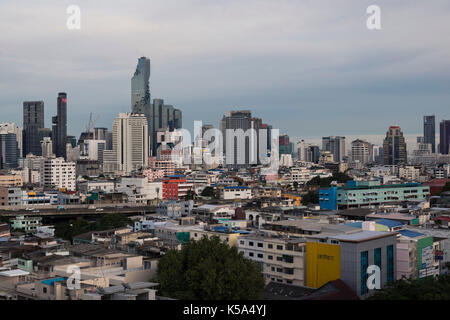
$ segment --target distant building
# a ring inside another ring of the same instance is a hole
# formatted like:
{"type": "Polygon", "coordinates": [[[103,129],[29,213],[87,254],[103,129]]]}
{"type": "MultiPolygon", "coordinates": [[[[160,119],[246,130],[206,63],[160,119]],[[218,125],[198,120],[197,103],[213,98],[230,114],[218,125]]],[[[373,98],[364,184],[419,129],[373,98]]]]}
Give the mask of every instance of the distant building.
{"type": "Polygon", "coordinates": [[[18,157],[19,159],[18,150],[19,152],[16,136],[14,133],[0,133],[0,161],[1,169],[12,169],[18,167],[18,157]]]}
{"type": "Polygon", "coordinates": [[[402,163],[405,164],[407,163],[407,152],[405,139],[401,130],[399,126],[390,126],[388,131],[384,140],[383,148],[384,152],[384,165],[397,165],[402,163]]]}
{"type": "Polygon", "coordinates": [[[440,124],[440,153],[445,155],[449,154],[450,148],[450,120],[442,120],[440,124]]]}
{"type": "Polygon", "coordinates": [[[40,170],[40,180],[41,186],[55,187],[56,188],[71,190],[73,191],[76,190],[76,164],[73,162],[67,162],[62,158],[52,158],[50,159],[46,159],[42,162],[40,170]]]}
{"type": "Polygon", "coordinates": [[[372,154],[372,144],[366,141],[358,139],[355,140],[351,142],[351,151],[352,161],[354,162],[358,162],[364,165],[370,162],[372,162],[373,155],[372,154]]]}
{"type": "Polygon", "coordinates": [[[323,137],[322,140],[322,151],[327,151],[334,155],[333,156],[335,162],[343,162],[343,161],[348,155],[347,145],[347,141],[346,137],[336,136],[331,136],[329,137],[323,137]]]}
{"type": "Polygon", "coordinates": [[[44,128],[44,101],[25,101],[23,104],[23,157],[30,153],[31,153],[37,156],[41,156],[41,149],[39,135],[39,130],[44,128]]]}
{"type": "Polygon", "coordinates": [[[57,116],[52,117],[52,122],[53,126],[52,131],[53,151],[57,157],[61,157],[66,159],[67,128],[67,94],[63,92],[59,92],[57,99],[57,116]]]}
{"type": "Polygon", "coordinates": [[[436,140],[435,135],[436,137],[435,128],[435,117],[436,116],[433,115],[429,116],[424,116],[424,139],[423,143],[427,144],[431,144],[432,148],[432,153],[436,153],[436,148],[435,143],[436,140]]]}

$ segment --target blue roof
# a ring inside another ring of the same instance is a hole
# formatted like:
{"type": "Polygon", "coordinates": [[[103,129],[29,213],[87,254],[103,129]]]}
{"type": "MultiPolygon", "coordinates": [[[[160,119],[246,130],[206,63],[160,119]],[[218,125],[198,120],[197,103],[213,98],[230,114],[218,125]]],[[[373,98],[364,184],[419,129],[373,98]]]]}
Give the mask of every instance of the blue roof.
{"type": "Polygon", "coordinates": [[[183,178],[186,176],[182,175],[168,175],[169,178],[178,178],[183,177],[183,178]]]}
{"type": "Polygon", "coordinates": [[[248,189],[248,187],[246,186],[226,186],[223,188],[228,189],[248,189]]]}
{"type": "Polygon", "coordinates": [[[355,223],[350,223],[344,224],[347,226],[358,228],[361,228],[362,230],[362,222],[353,222],[355,223]]]}
{"type": "Polygon", "coordinates": [[[411,238],[419,237],[424,235],[424,234],[417,232],[405,229],[397,231],[403,236],[405,236],[411,238]]]}
{"type": "Polygon", "coordinates": [[[404,225],[400,222],[388,219],[380,219],[375,222],[378,224],[380,224],[386,226],[390,228],[398,227],[404,225]]]}
{"type": "Polygon", "coordinates": [[[56,278],[50,279],[42,280],[42,283],[48,285],[54,285],[55,282],[61,282],[67,280],[67,278],[63,277],[58,277],[60,278],[56,278]]]}

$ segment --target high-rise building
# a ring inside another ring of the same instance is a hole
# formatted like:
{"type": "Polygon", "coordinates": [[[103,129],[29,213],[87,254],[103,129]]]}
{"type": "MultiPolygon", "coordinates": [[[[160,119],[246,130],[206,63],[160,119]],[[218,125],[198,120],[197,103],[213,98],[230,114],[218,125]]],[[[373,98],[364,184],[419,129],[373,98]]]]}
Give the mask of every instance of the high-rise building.
{"type": "Polygon", "coordinates": [[[240,111],[234,111],[226,112],[223,117],[220,124],[220,130],[222,131],[223,139],[223,153],[225,156],[225,164],[230,167],[236,168],[249,166],[250,163],[256,163],[257,157],[256,152],[250,156],[250,144],[255,142],[251,136],[249,130],[252,124],[251,110],[242,110],[240,111]],[[228,137],[227,135],[227,130],[234,130],[235,135],[228,137]],[[237,131],[239,129],[243,131],[242,134],[237,131]]]}
{"type": "Polygon", "coordinates": [[[372,155],[373,151],[372,148],[372,144],[366,141],[359,139],[357,139],[351,142],[351,151],[352,161],[354,162],[358,162],[362,164],[365,164],[372,161],[373,156],[372,155]]]}
{"type": "Polygon", "coordinates": [[[348,155],[347,145],[347,141],[346,137],[338,136],[330,136],[328,137],[323,137],[322,140],[322,151],[328,151],[333,154],[334,161],[337,162],[343,162],[344,160],[348,155]]]}
{"type": "Polygon", "coordinates": [[[45,138],[41,141],[42,155],[42,156],[46,158],[50,158],[54,157],[53,150],[53,144],[51,138],[47,137],[43,137],[45,138]]]}
{"type": "Polygon", "coordinates": [[[165,105],[163,99],[154,99],[151,106],[150,115],[149,128],[151,156],[157,156],[158,154],[157,132],[163,130],[173,131],[175,129],[180,129],[182,126],[182,114],[181,110],[175,108],[171,105],[165,105]]]}
{"type": "Polygon", "coordinates": [[[424,143],[427,144],[431,144],[432,148],[432,153],[436,153],[435,142],[435,134],[436,136],[435,129],[435,117],[436,116],[433,115],[429,116],[424,116],[424,143]]]}
{"type": "Polygon", "coordinates": [[[390,165],[407,164],[407,152],[405,139],[401,130],[400,126],[390,126],[386,134],[386,139],[385,137],[383,146],[384,158],[384,165],[390,165]]]}
{"type": "Polygon", "coordinates": [[[53,151],[57,157],[61,157],[65,159],[66,157],[67,130],[67,94],[63,92],[59,92],[57,99],[57,116],[52,117],[53,131],[52,129],[53,151]]]}
{"type": "Polygon", "coordinates": [[[23,145],[23,157],[30,153],[39,156],[41,155],[41,148],[39,136],[39,130],[44,128],[44,101],[25,101],[23,104],[23,133],[22,137],[23,145]]]}
{"type": "Polygon", "coordinates": [[[21,128],[16,125],[15,123],[10,122],[8,123],[0,123],[0,134],[5,134],[12,133],[16,135],[16,137],[18,148],[18,152],[17,156],[20,158],[21,157],[23,153],[23,149],[22,136],[23,132],[21,128]]]}
{"type": "Polygon", "coordinates": [[[310,145],[306,147],[306,159],[305,159],[307,162],[318,163],[320,158],[320,151],[319,146],[315,145],[310,145]]]}
{"type": "Polygon", "coordinates": [[[442,120],[440,124],[440,153],[443,154],[449,154],[450,148],[449,149],[450,143],[450,120],[442,120]]]}
{"type": "Polygon", "coordinates": [[[142,114],[124,113],[120,113],[118,117],[114,119],[113,128],[113,151],[103,151],[104,163],[107,162],[106,167],[122,171],[127,174],[143,167],[148,166],[148,138],[149,140],[147,118],[142,114]],[[112,167],[110,162],[114,162],[116,165],[112,167]]]}
{"type": "Polygon", "coordinates": [[[290,154],[292,153],[290,141],[288,135],[280,135],[279,138],[279,154],[280,156],[283,154],[290,154]]]}
{"type": "Polygon", "coordinates": [[[149,83],[150,75],[150,59],[144,57],[138,58],[138,63],[134,74],[131,80],[131,112],[137,114],[144,114],[147,120],[148,128],[151,128],[151,99],[149,83]]]}
{"type": "Polygon", "coordinates": [[[69,190],[76,190],[76,164],[73,162],[67,162],[62,158],[49,158],[41,161],[40,176],[40,182],[41,186],[56,188],[61,188],[69,190]]]}
{"type": "Polygon", "coordinates": [[[18,167],[18,147],[16,135],[13,133],[2,133],[0,136],[0,159],[1,169],[10,169],[18,167]]]}

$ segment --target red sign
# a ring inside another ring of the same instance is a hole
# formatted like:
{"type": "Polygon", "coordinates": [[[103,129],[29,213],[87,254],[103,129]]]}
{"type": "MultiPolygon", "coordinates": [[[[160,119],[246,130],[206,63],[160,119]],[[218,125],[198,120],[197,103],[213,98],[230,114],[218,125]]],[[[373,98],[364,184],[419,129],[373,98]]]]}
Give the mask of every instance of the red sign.
{"type": "Polygon", "coordinates": [[[62,102],[65,103],[67,103],[67,98],[62,98],[62,102]]]}

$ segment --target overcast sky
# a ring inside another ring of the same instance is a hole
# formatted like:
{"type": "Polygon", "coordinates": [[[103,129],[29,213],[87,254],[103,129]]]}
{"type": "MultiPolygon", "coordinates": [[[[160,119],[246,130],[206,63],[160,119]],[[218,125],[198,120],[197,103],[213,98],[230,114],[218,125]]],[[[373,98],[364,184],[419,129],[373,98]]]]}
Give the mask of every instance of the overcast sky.
{"type": "Polygon", "coordinates": [[[120,112],[130,112],[130,80],[140,56],[151,58],[150,86],[152,98],[160,98],[182,110],[184,127],[192,129],[194,119],[216,125],[225,111],[239,108],[252,110],[253,114],[293,137],[309,138],[331,135],[348,135],[366,137],[385,134],[389,125],[398,124],[410,138],[422,133],[422,115],[435,114],[438,120],[450,118],[450,0],[371,1],[321,0],[140,0],[113,1],[99,0],[40,0],[32,1],[0,0],[0,122],[13,121],[22,126],[22,103],[26,100],[45,100],[46,127],[51,127],[51,116],[56,115],[56,94],[62,90],[68,94],[68,133],[78,137],[87,124],[90,112],[99,117],[97,125],[111,128],[113,119],[120,112]],[[376,3],[381,9],[381,30],[368,30],[366,7],[376,3]],[[68,30],[66,8],[73,3],[81,8],[81,30],[68,30]]]}

